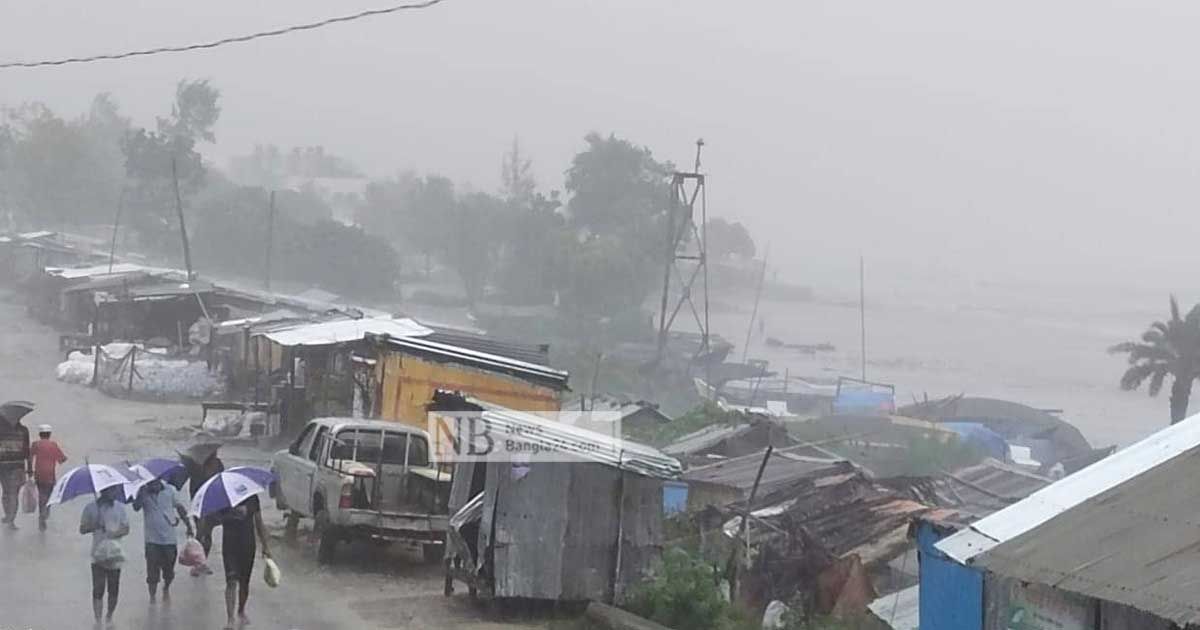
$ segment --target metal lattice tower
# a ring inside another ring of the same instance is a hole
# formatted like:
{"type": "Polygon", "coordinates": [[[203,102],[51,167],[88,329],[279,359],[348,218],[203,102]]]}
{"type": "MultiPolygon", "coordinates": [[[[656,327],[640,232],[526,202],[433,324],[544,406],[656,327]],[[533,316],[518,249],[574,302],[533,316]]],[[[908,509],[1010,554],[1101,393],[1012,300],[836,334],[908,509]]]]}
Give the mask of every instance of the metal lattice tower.
{"type": "Polygon", "coordinates": [[[696,356],[700,356],[710,351],[707,251],[706,235],[707,213],[705,175],[700,172],[700,158],[704,140],[699,138],[696,143],[695,167],[692,172],[674,172],[672,176],[667,222],[666,253],[659,323],[657,360],[661,363],[664,357],[671,329],[684,305],[688,305],[701,334],[701,345],[696,356]],[[702,291],[702,303],[698,306],[694,294],[698,281],[702,291]],[[673,287],[679,292],[671,307],[673,287]]]}

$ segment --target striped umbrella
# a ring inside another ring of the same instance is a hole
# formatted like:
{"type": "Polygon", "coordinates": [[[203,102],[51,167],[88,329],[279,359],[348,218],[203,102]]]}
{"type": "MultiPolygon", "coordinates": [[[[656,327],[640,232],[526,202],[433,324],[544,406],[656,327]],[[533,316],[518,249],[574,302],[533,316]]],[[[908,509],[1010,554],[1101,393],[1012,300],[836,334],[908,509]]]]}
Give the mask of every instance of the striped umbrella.
{"type": "Polygon", "coordinates": [[[271,471],[252,467],[234,467],[213,476],[200,487],[192,498],[191,512],[193,516],[203,517],[227,508],[235,507],[254,495],[267,492],[270,483],[277,478],[271,471]]]}
{"type": "Polygon", "coordinates": [[[102,491],[110,487],[121,486],[137,480],[137,474],[127,469],[115,466],[92,464],[87,464],[72,469],[62,476],[56,483],[47,502],[52,505],[61,503],[83,495],[96,496],[102,491]]]}
{"type": "Polygon", "coordinates": [[[130,466],[129,470],[137,475],[137,480],[125,486],[128,499],[136,497],[138,491],[149,482],[169,476],[185,469],[184,465],[179,461],[165,458],[151,458],[130,466]]]}

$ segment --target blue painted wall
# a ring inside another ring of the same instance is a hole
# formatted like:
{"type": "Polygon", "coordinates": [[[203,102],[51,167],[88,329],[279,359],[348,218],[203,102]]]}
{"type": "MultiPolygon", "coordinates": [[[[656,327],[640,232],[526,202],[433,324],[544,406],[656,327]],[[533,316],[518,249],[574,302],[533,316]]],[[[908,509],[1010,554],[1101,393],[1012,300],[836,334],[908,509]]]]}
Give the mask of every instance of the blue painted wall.
{"type": "Polygon", "coordinates": [[[928,523],[921,523],[916,534],[920,561],[919,573],[920,583],[920,630],[983,630],[983,573],[960,564],[948,558],[933,546],[944,536],[928,523]]]}

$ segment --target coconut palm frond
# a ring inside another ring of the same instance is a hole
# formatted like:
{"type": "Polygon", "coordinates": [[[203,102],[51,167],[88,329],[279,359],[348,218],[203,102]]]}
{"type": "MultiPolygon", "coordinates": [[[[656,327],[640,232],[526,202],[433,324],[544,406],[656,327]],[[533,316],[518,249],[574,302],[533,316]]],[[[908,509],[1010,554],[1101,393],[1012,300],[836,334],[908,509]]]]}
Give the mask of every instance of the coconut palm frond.
{"type": "Polygon", "coordinates": [[[1190,309],[1185,317],[1184,321],[1191,327],[1200,328],[1200,303],[1198,303],[1190,309]]]}
{"type": "Polygon", "coordinates": [[[1171,317],[1171,322],[1177,322],[1181,321],[1180,312],[1177,300],[1174,295],[1170,295],[1169,301],[1171,317]]]}
{"type": "Polygon", "coordinates": [[[1139,344],[1129,352],[1131,362],[1144,360],[1152,362],[1168,362],[1173,361],[1178,357],[1178,353],[1171,348],[1164,346],[1139,344]]]}
{"type": "Polygon", "coordinates": [[[1141,339],[1144,343],[1155,344],[1165,342],[1165,332],[1156,328],[1152,327],[1142,334],[1141,339]]]}
{"type": "Polygon", "coordinates": [[[1139,363],[1128,368],[1121,378],[1120,385],[1123,390],[1130,391],[1136,390],[1144,381],[1155,373],[1160,367],[1150,363],[1139,363]]]}
{"type": "Polygon", "coordinates": [[[1153,397],[1158,395],[1161,390],[1168,371],[1165,366],[1161,365],[1152,373],[1148,387],[1148,394],[1153,397]]]}
{"type": "Polygon", "coordinates": [[[1134,351],[1134,349],[1143,345],[1137,342],[1123,342],[1109,347],[1107,352],[1114,354],[1130,353],[1134,351]]]}

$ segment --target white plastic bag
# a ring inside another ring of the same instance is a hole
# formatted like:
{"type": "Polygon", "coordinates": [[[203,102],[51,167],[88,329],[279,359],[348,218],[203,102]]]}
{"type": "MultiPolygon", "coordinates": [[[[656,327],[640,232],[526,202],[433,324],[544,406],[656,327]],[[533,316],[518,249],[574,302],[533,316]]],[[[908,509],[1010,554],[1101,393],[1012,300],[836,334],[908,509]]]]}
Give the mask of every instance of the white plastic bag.
{"type": "Polygon", "coordinates": [[[38,491],[35,483],[29,479],[20,489],[19,499],[21,511],[25,513],[33,513],[37,511],[38,507],[38,491]]]}
{"type": "Polygon", "coordinates": [[[119,568],[125,559],[122,547],[117,540],[109,538],[101,541],[94,550],[92,556],[93,563],[106,568],[119,568]]]}
{"type": "Polygon", "coordinates": [[[281,572],[277,564],[272,558],[266,558],[264,564],[265,566],[263,574],[265,583],[272,588],[278,587],[281,581],[281,572]]]}

